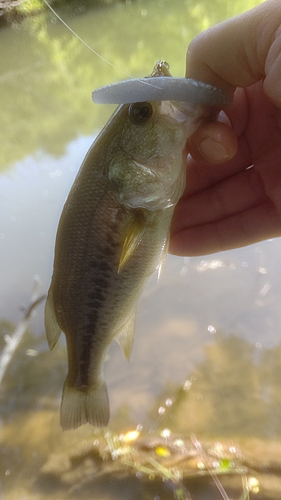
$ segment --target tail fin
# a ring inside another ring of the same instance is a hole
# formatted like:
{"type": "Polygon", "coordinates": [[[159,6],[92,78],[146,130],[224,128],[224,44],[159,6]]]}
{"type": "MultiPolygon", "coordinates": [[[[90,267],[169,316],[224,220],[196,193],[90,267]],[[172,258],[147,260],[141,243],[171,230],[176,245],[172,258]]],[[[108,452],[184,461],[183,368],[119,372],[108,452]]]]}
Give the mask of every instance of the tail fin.
{"type": "Polygon", "coordinates": [[[95,426],[102,427],[107,426],[110,415],[108,395],[106,385],[103,380],[99,386],[89,386],[88,388],[81,390],[81,389],[69,386],[67,380],[64,385],[61,406],[61,411],[60,422],[63,430],[75,429],[87,422],[95,426]]]}

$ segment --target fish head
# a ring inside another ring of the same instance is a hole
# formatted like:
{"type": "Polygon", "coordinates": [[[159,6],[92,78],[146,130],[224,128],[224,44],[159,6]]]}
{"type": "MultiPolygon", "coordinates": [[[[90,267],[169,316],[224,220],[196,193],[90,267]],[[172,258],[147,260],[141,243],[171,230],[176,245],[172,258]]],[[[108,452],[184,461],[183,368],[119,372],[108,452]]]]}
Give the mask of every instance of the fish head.
{"type": "Polygon", "coordinates": [[[185,183],[186,154],[185,149],[186,141],[197,129],[203,122],[209,120],[214,113],[213,109],[205,105],[183,102],[166,101],[154,102],[147,101],[123,105],[118,110],[114,119],[115,138],[109,163],[109,179],[115,195],[120,203],[132,208],[144,208],[150,210],[166,209],[176,204],[184,191],[185,183]]]}

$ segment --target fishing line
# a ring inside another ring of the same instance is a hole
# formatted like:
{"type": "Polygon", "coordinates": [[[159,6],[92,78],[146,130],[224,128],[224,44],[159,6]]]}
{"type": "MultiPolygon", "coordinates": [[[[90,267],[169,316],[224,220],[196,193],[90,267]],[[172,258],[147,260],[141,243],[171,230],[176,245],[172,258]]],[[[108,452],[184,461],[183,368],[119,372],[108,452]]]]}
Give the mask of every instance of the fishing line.
{"type": "MultiPolygon", "coordinates": [[[[122,74],[132,79],[136,79],[131,75],[125,72],[112,63],[108,60],[106,59],[96,51],[81,38],[59,15],[51,6],[48,2],[47,0],[43,0],[46,5],[50,10],[59,20],[80,42],[99,58],[104,62],[106,63],[118,71],[122,74]]],[[[157,88],[160,88],[148,82],[142,82],[143,84],[157,88]]]]}
{"type": "Polygon", "coordinates": [[[199,442],[194,434],[193,433],[190,437],[191,441],[195,448],[204,465],[208,471],[219,491],[223,500],[230,500],[222,484],[219,479],[215,473],[212,469],[213,468],[208,456],[206,454],[202,447],[201,443],[199,442]]]}

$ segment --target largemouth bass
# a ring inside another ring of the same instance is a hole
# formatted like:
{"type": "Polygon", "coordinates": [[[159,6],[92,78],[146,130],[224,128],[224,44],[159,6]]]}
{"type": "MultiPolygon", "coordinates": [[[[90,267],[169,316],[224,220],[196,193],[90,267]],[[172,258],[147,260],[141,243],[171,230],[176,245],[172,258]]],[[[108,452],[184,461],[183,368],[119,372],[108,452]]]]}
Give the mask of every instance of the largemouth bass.
{"type": "MultiPolygon", "coordinates": [[[[45,321],[48,342],[51,350],[55,345],[62,330],[66,335],[68,358],[68,373],[63,389],[61,408],[61,424],[64,429],[74,429],[87,422],[97,426],[107,426],[110,416],[107,390],[102,371],[107,350],[113,339],[118,340],[129,360],[133,341],[136,306],[142,290],[148,278],[162,262],[168,246],[170,224],[174,207],[184,190],[186,157],[184,153],[186,140],[213,111],[205,105],[183,102],[161,101],[157,102],[140,102],[122,105],[118,108],[92,145],[83,162],[63,209],[58,228],[55,248],[54,269],[45,309],[45,321]]],[[[170,76],[167,63],[159,62],[154,68],[152,76],[170,76]]]]}

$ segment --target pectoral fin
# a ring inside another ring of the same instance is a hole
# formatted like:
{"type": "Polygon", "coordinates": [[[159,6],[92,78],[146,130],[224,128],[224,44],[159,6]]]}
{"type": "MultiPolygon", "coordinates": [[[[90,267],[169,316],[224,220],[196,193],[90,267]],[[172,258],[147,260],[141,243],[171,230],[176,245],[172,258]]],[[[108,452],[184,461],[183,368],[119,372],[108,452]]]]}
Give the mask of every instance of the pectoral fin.
{"type": "Polygon", "coordinates": [[[117,341],[121,347],[127,360],[129,361],[133,345],[134,338],[135,322],[135,312],[129,319],[126,323],[124,327],[121,329],[116,338],[117,341]]]}
{"type": "Polygon", "coordinates": [[[53,301],[52,292],[50,289],[48,295],[46,302],[45,309],[45,325],[47,340],[51,351],[54,348],[61,334],[61,330],[58,324],[56,319],[53,301]]]}
{"type": "Polygon", "coordinates": [[[161,273],[165,261],[169,246],[170,240],[170,235],[167,235],[167,237],[163,245],[159,263],[156,269],[157,269],[157,278],[159,281],[161,273]]]}
{"type": "Polygon", "coordinates": [[[145,220],[141,220],[135,219],[130,228],[124,242],[120,259],[118,270],[119,273],[130,258],[133,254],[141,240],[145,229],[145,220]]]}

